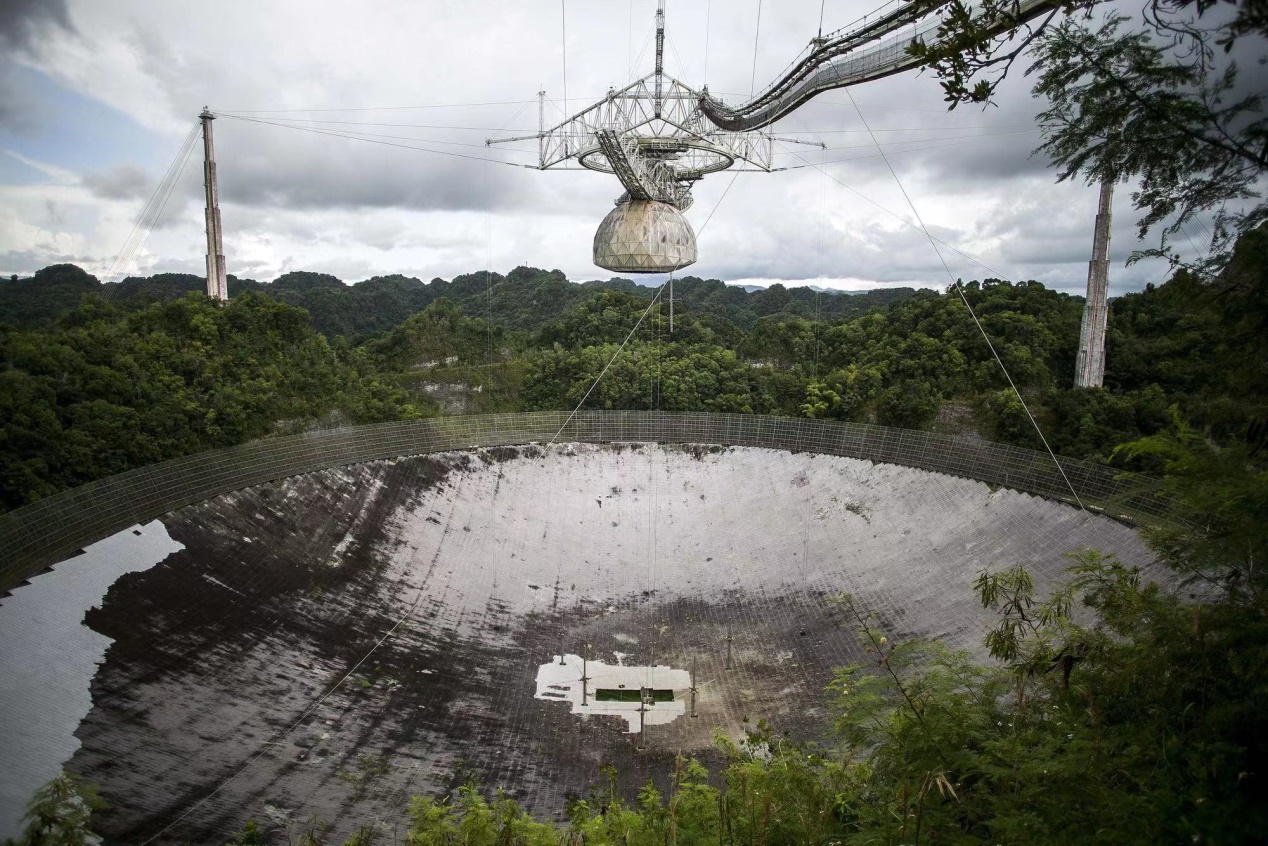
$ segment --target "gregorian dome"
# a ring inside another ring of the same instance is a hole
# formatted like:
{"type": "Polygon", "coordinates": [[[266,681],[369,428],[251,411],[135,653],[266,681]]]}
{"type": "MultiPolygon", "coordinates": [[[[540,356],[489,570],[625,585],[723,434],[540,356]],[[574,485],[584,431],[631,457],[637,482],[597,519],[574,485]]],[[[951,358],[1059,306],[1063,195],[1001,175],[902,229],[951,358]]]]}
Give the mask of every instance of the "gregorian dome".
{"type": "Polygon", "coordinates": [[[611,271],[630,273],[650,273],[667,272],[693,264],[697,259],[696,236],[690,224],[678,209],[666,202],[634,199],[619,203],[602,221],[595,234],[593,245],[593,261],[598,266],[611,271]]]}

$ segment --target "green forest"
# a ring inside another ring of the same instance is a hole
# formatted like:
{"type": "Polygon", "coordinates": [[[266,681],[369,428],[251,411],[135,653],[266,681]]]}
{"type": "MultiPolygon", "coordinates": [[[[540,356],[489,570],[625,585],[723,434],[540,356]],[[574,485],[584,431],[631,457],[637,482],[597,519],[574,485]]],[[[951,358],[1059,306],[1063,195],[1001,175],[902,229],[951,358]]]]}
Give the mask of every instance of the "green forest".
{"type": "MultiPolygon", "coordinates": [[[[1041,594],[1019,567],[979,573],[975,590],[999,623],[985,638],[988,664],[934,642],[895,642],[848,596],[837,597],[870,659],[839,670],[829,690],[825,740],[807,745],[757,721],[746,739],[717,737],[730,762],[719,772],[680,758],[664,793],[649,784],[633,802],[617,793],[614,779],[568,805],[566,825],[537,822],[491,785],[468,785],[447,796],[414,798],[405,821],[414,844],[1250,843],[1267,831],[1268,636],[1262,551],[1268,544],[1268,476],[1263,467],[1268,384],[1268,229],[1245,234],[1221,275],[1203,280],[1190,271],[1111,302],[1105,389],[1070,388],[1083,301],[1033,283],[966,282],[962,290],[1056,452],[1153,472],[1175,502],[1176,522],[1142,529],[1155,551],[1183,577],[1180,594],[1143,582],[1137,567],[1090,550],[1071,550],[1067,582],[1041,594]]],[[[196,277],[166,275],[106,286],[72,265],[0,284],[3,505],[9,509],[91,479],[178,455],[308,428],[456,413],[573,408],[610,360],[611,368],[586,401],[590,407],[712,411],[821,417],[945,431],[1037,447],[1035,431],[956,291],[905,290],[846,295],[776,287],[750,292],[690,277],[676,281],[671,333],[668,302],[625,280],[575,285],[556,272],[529,268],[428,283],[397,277],[349,285],[314,274],[290,274],[270,284],[235,280],[227,305],[205,299],[196,277]]],[[[63,775],[32,798],[26,843],[48,843],[51,830],[87,835],[97,800],[91,787],[63,775]]],[[[282,833],[250,822],[230,843],[325,842],[328,823],[313,819],[303,831],[282,833]]],[[[383,829],[366,823],[348,843],[381,842],[383,829]]]]}
{"type": "MultiPolygon", "coordinates": [[[[10,509],[100,477],[189,453],[312,428],[449,414],[575,408],[609,360],[613,365],[585,402],[587,407],[809,416],[951,432],[1041,449],[1038,435],[957,292],[901,289],[845,294],[776,286],[752,292],[692,276],[674,281],[673,300],[627,280],[573,284],[559,272],[520,267],[505,275],[480,273],[427,283],[404,277],[381,277],[350,285],[320,274],[290,273],[268,284],[232,278],[226,306],[204,298],[199,277],[169,274],[105,285],[71,264],[0,283],[0,507],[10,509]]],[[[1111,301],[1104,390],[1071,388],[1083,300],[1030,282],[970,281],[962,289],[1054,451],[1065,456],[1113,462],[1117,444],[1163,431],[1175,415],[1219,443],[1237,441],[1268,408],[1268,285],[1268,229],[1244,236],[1228,268],[1213,282],[1179,270],[1168,282],[1111,301]]]]}
{"type": "MultiPolygon", "coordinates": [[[[1071,388],[1083,301],[1032,282],[972,281],[962,289],[1055,451],[1160,475],[1176,504],[1177,522],[1143,530],[1159,556],[1183,575],[1187,593],[1163,592],[1130,563],[1072,549],[1067,583],[1041,595],[1020,568],[979,573],[976,591],[1000,622],[986,637],[989,664],[933,642],[894,642],[848,595],[839,598],[871,660],[840,669],[827,695],[831,717],[822,744],[795,743],[775,725],[755,723],[748,739],[717,738],[731,763],[713,773],[694,760],[679,760],[665,794],[650,785],[632,802],[604,784],[569,806],[566,826],[536,822],[490,785],[470,785],[449,796],[415,798],[408,813],[409,842],[418,844],[957,843],[1245,843],[1267,831],[1268,636],[1262,551],[1268,544],[1268,475],[1263,468],[1268,379],[1268,229],[1244,235],[1222,274],[1204,280],[1189,271],[1112,301],[1105,389],[1071,388]]],[[[3,504],[10,509],[88,480],[182,454],[315,427],[446,414],[574,407],[609,361],[615,361],[586,401],[591,407],[718,411],[823,417],[953,432],[1035,447],[1036,433],[956,291],[902,290],[851,296],[777,287],[750,292],[695,278],[676,280],[671,333],[668,301],[625,281],[575,286],[557,272],[529,269],[426,283],[398,277],[346,286],[326,276],[292,274],[268,284],[237,281],[226,305],[205,299],[195,277],[162,276],[105,286],[76,267],[61,264],[0,285],[3,504]]],[[[89,830],[93,790],[64,775],[31,800],[29,843],[46,843],[40,832],[89,830]]],[[[233,838],[235,844],[281,842],[279,833],[251,823],[233,838]]],[[[328,826],[315,820],[298,842],[321,843],[328,826]]],[[[368,824],[350,842],[374,843],[383,832],[368,824]]]]}

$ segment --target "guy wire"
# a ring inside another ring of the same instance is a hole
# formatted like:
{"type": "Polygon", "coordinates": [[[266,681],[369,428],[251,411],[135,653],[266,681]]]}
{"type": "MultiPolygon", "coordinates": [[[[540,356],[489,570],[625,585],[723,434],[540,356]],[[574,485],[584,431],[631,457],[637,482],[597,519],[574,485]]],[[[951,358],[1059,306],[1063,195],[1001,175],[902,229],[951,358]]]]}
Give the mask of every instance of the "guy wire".
{"type": "MultiPolygon", "coordinates": [[[[554,444],[597,386],[643,322],[673,278],[674,271],[670,271],[666,280],[655,291],[651,301],[621,344],[592,383],[577,405],[570,413],[548,444],[554,444]]],[[[697,232],[697,237],[703,233],[738,177],[738,173],[734,173],[730,182],[697,232]]]]}
{"type": "Polygon", "coordinates": [[[1021,393],[1011,376],[968,300],[958,279],[955,277],[888,158],[870,130],[870,126],[855,102],[847,86],[845,92],[864,126],[868,131],[882,158],[917,220],[920,229],[924,232],[944,269],[995,359],[1014,393],[1017,397],[1045,448],[1066,483],[1080,510],[1087,512],[1079,496],[1021,393]]]}

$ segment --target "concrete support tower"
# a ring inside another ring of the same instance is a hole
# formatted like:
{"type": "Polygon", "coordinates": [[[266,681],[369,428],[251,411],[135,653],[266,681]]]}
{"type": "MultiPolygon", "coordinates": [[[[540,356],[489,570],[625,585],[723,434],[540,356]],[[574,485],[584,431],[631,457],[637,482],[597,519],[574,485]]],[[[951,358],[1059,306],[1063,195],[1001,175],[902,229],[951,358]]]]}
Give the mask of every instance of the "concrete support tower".
{"type": "Polygon", "coordinates": [[[1105,343],[1108,308],[1108,258],[1111,224],[1111,208],[1114,180],[1107,178],[1101,182],[1098,211],[1095,222],[1093,253],[1089,266],[1088,285],[1074,380],[1075,387],[1102,387],[1105,367],[1105,343]]]}
{"type": "Polygon", "coordinates": [[[221,216],[218,201],[218,192],[211,121],[216,118],[205,106],[201,114],[204,148],[204,179],[206,198],[207,272],[206,295],[224,302],[228,301],[226,265],[222,239],[221,216]]]}

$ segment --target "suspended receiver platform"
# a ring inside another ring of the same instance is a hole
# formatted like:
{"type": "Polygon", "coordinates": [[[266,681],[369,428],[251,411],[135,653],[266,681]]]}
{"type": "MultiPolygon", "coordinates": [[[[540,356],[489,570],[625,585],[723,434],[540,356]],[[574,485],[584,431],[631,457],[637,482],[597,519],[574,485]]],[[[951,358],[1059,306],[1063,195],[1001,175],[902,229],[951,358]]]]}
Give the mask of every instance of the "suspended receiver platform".
{"type": "Polygon", "coordinates": [[[487,140],[487,144],[537,140],[539,147],[538,169],[561,168],[571,161],[587,169],[616,176],[625,189],[595,234],[592,257],[597,266],[621,273],[656,273],[672,271],[697,261],[695,232],[682,213],[692,205],[692,186],[705,176],[737,166],[768,172],[772,169],[774,137],[767,132],[731,131],[713,126],[699,108],[707,95],[666,74],[663,67],[664,4],[661,0],[656,15],[655,70],[558,124],[547,129],[539,109],[539,131],[532,135],[487,140]]]}

